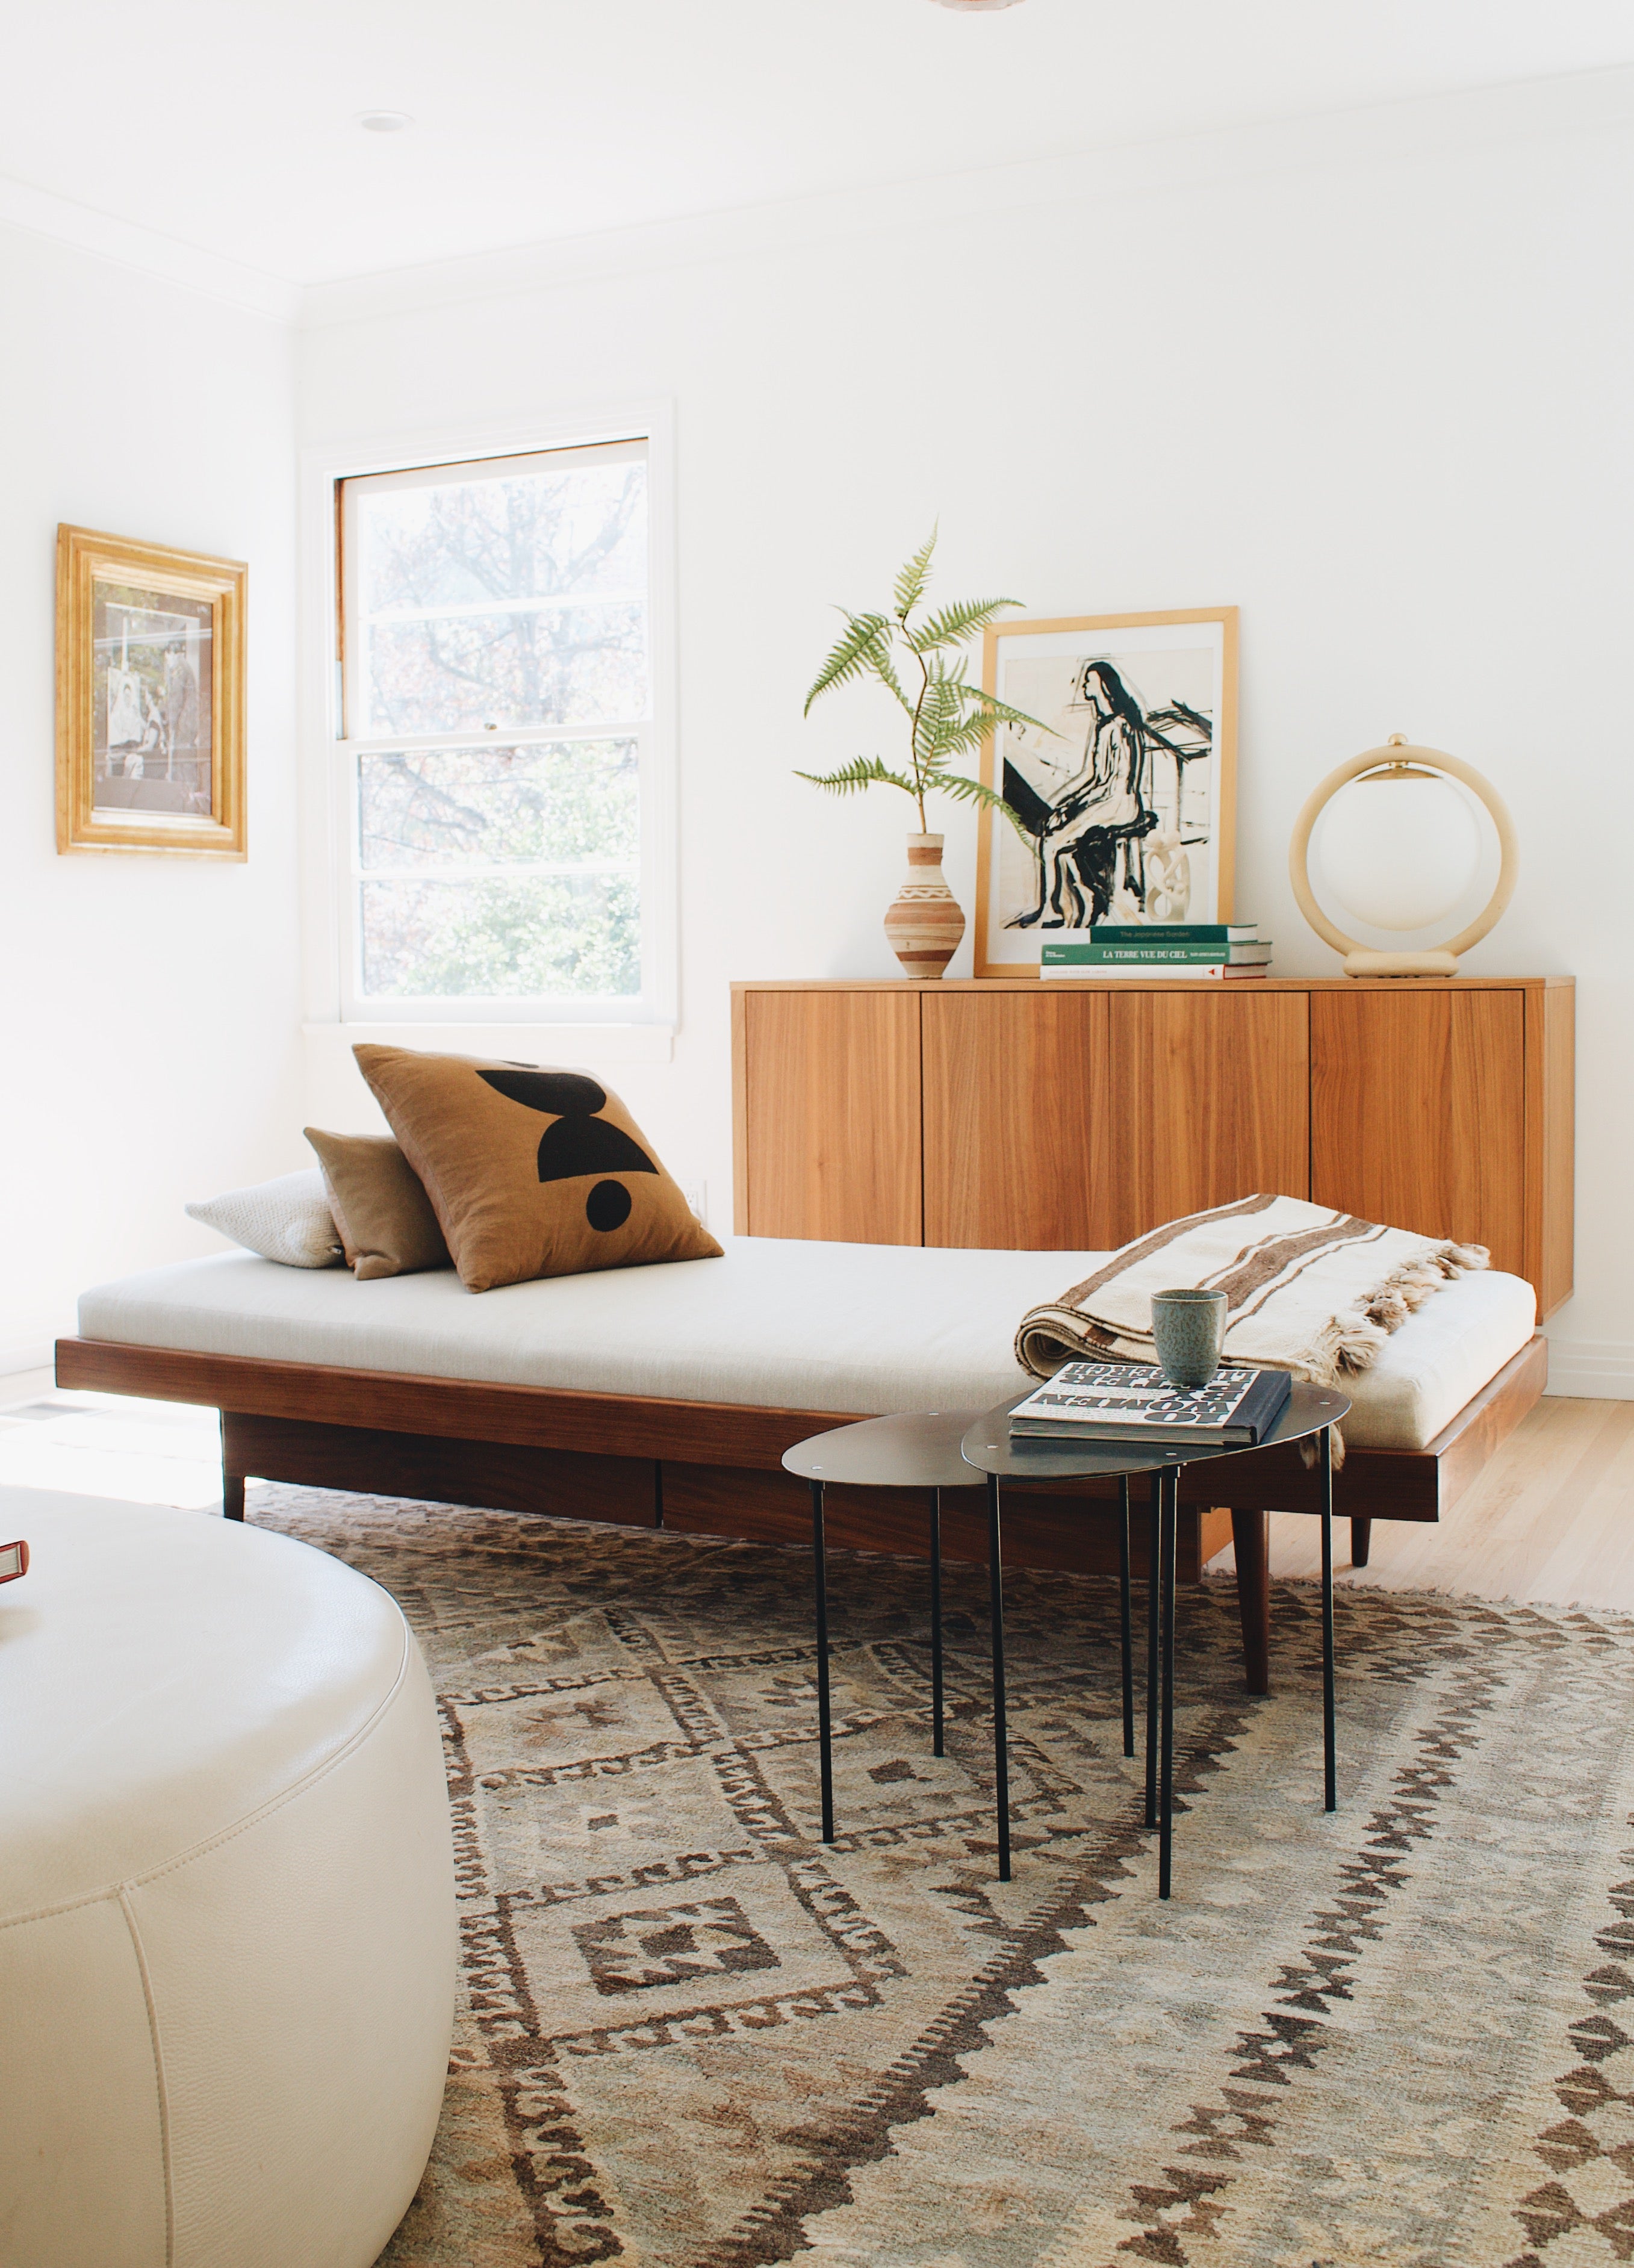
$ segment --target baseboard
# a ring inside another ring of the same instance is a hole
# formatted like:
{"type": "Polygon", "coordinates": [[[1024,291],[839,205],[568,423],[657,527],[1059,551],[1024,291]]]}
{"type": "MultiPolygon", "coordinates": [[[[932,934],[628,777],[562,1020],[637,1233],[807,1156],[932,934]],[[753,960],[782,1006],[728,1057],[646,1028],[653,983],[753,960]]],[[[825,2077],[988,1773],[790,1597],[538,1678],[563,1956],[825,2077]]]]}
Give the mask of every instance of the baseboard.
{"type": "Polygon", "coordinates": [[[1546,1390],[1549,1395],[1586,1398],[1634,1399],[1634,1343],[1562,1339],[1549,1340],[1549,1374],[1546,1390]]]}
{"type": "Polygon", "coordinates": [[[27,1338],[8,1343],[0,1343],[0,1378],[49,1366],[54,1363],[55,1339],[48,1337],[27,1338]]]}

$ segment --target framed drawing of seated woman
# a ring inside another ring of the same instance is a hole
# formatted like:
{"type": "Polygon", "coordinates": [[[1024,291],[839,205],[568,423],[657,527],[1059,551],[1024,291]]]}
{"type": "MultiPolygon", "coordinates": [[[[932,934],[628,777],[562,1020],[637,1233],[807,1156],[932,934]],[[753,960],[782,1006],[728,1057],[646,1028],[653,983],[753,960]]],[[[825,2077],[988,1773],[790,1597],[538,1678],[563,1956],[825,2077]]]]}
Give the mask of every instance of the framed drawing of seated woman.
{"type": "Polygon", "coordinates": [[[1206,924],[1233,918],[1237,609],[1225,608],[1072,619],[1005,621],[986,632],[983,685],[1007,704],[1040,722],[1000,725],[986,747],[983,779],[1000,790],[1019,823],[1013,828],[983,812],[977,884],[976,975],[1007,977],[1037,972],[1044,939],[1110,925],[1206,924]]]}
{"type": "Polygon", "coordinates": [[[58,851],[136,851],[243,859],[245,856],[245,565],[62,525],[58,529],[56,766],[58,851]]]}

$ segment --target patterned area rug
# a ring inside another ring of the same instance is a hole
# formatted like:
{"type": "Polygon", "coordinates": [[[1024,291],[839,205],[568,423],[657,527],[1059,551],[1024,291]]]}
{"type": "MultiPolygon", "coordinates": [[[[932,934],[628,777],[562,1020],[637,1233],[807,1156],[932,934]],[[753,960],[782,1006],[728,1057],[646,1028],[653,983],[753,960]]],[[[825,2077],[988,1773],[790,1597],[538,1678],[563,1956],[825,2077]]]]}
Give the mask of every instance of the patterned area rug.
{"type": "Polygon", "coordinates": [[[905,1561],[834,1554],[839,1844],[819,1844],[807,1563],[791,1550],[283,1489],[256,1492],[252,1516],[338,1553],[394,1590],[420,1632],[444,1699],[463,1899],[466,1989],[445,2117],[430,2169],[382,2268],[749,2268],[801,2257],[887,2268],[1111,2268],[1133,2260],[1211,2268],[1573,2268],[1634,2259],[1634,1626],[1614,1617],[1380,1593],[1340,1593],[1341,1808],[1321,1815],[1315,1594],[1291,1586],[1275,1602],[1273,1698],[1242,1694],[1230,1586],[1182,1593],[1175,1898],[1164,1907],[1117,1716],[1115,1586],[1019,1573],[1010,1587],[1016,1879],[995,1881],[982,1574],[950,1570],[949,1756],[931,1756],[925,1569],[905,1561]]]}

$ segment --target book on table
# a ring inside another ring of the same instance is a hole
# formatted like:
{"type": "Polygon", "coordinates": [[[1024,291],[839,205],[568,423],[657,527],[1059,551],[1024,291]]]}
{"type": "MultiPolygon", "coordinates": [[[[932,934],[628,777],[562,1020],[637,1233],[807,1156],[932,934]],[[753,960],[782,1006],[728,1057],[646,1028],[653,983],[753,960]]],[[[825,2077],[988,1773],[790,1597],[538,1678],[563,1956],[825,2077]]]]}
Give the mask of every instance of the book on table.
{"type": "Polygon", "coordinates": [[[1038,974],[1044,979],[1078,981],[1115,979],[1173,981],[1218,980],[1231,984],[1262,981],[1270,975],[1268,961],[1234,964],[1164,958],[1127,961],[1098,961],[1075,957],[1071,959],[1042,959],[1038,974]]]}
{"type": "Polygon", "coordinates": [[[1269,962],[1272,952],[1270,939],[1173,941],[1163,936],[1137,941],[1122,939],[1103,939],[1096,933],[1091,939],[1047,939],[1041,942],[1041,957],[1044,962],[1093,966],[1150,963],[1214,963],[1244,966],[1269,962]]]}
{"type": "Polygon", "coordinates": [[[1222,945],[1255,942],[1259,937],[1259,925],[1255,923],[1185,924],[1154,922],[1144,924],[1096,924],[1086,930],[1064,932],[1057,941],[1071,944],[1126,944],[1222,945]]]}
{"type": "Polygon", "coordinates": [[[1289,1373],[1277,1369],[1223,1366],[1207,1386],[1193,1388],[1175,1387],[1158,1366],[1119,1362],[1071,1361],[1011,1411],[1012,1437],[1096,1445],[1189,1446],[1199,1450],[1256,1447],[1272,1432],[1290,1397],[1292,1381],[1289,1373]]]}

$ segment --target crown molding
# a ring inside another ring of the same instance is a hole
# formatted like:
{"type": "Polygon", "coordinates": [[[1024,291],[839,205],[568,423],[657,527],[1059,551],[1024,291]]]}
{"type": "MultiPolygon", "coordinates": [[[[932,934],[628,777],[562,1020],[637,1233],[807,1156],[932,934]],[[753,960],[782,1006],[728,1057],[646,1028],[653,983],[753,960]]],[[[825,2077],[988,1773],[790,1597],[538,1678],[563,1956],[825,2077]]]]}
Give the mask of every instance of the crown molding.
{"type": "Polygon", "coordinates": [[[827,242],[936,225],[955,231],[998,214],[1193,193],[1237,178],[1444,156],[1516,139],[1623,130],[1634,127],[1634,64],[1170,137],[1137,137],[1088,151],[908,180],[514,247],[302,285],[9,177],[0,176],[0,221],[280,324],[318,328],[683,267],[780,254],[827,242]]]}
{"type": "Polygon", "coordinates": [[[284,325],[296,321],[302,309],[300,286],[150,229],[9,177],[0,176],[0,223],[76,248],[135,272],[157,277],[213,300],[284,325]]]}
{"type": "Polygon", "coordinates": [[[938,225],[955,231],[993,216],[1050,206],[1109,203],[1194,192],[1238,178],[1432,158],[1516,140],[1634,128],[1634,64],[1167,138],[1137,139],[1091,151],[909,180],[488,252],[311,284],[301,294],[299,323],[310,328],[413,313],[464,301],[520,295],[688,266],[783,253],[828,241],[938,225]]]}

